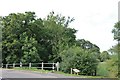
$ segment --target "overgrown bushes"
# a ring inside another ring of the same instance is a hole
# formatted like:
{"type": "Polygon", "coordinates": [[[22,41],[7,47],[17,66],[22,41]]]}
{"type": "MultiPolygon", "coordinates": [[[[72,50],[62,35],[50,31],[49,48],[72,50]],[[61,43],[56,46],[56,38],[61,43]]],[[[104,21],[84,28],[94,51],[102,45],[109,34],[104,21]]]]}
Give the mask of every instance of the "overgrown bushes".
{"type": "Polygon", "coordinates": [[[26,12],[24,13],[12,13],[7,16],[1,17],[0,21],[3,26],[2,29],[2,61],[4,64],[9,63],[20,63],[18,62],[27,63],[32,62],[36,63],[41,62],[60,62],[61,64],[61,70],[65,72],[70,72],[70,68],[78,68],[81,72],[81,74],[91,75],[95,75],[96,73],[96,68],[98,63],[98,59],[100,51],[99,47],[89,41],[83,39],[77,40],[76,39],[76,35],[75,35],[77,31],[73,28],[70,28],[69,25],[73,20],[74,22],[74,18],[67,17],[59,15],[57,14],[56,16],[54,12],[50,12],[50,13],[45,19],[37,18],[34,12],[26,12]]]}
{"type": "Polygon", "coordinates": [[[94,53],[90,53],[90,52],[79,47],[74,46],[74,47],[69,48],[68,50],[64,50],[61,54],[62,59],[61,66],[61,70],[64,72],[69,72],[70,74],[70,70],[71,68],[75,68],[79,69],[81,74],[91,75],[95,75],[96,74],[96,70],[98,62],[97,58],[94,53]]]}
{"type": "Polygon", "coordinates": [[[117,77],[118,75],[118,64],[117,63],[118,59],[117,55],[111,55],[111,59],[108,60],[104,62],[100,62],[97,68],[97,75],[99,76],[112,77],[117,77]]]}

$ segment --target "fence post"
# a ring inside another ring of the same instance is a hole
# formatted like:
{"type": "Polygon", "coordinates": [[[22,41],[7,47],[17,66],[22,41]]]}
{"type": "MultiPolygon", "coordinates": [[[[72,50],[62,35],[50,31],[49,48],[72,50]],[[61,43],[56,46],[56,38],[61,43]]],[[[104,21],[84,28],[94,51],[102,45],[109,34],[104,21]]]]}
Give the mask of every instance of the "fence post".
{"type": "Polygon", "coordinates": [[[3,68],[3,62],[1,67],[3,68]]]}
{"type": "Polygon", "coordinates": [[[13,63],[13,69],[15,67],[15,63],[13,63]]]}
{"type": "Polygon", "coordinates": [[[71,69],[71,75],[72,73],[72,67],[71,69]]]}
{"type": "Polygon", "coordinates": [[[43,71],[44,64],[42,61],[42,69],[43,71]]]}
{"type": "Polygon", "coordinates": [[[53,66],[52,67],[54,73],[54,61],[53,63],[53,66]]]}
{"type": "Polygon", "coordinates": [[[8,64],[6,64],[6,68],[8,68],[8,64]]]}
{"type": "Polygon", "coordinates": [[[31,63],[29,63],[29,68],[31,68],[31,63]]]}
{"type": "Polygon", "coordinates": [[[59,62],[56,63],[57,71],[59,71],[59,62]]]}
{"type": "Polygon", "coordinates": [[[20,62],[20,69],[22,66],[22,62],[20,62]]]}

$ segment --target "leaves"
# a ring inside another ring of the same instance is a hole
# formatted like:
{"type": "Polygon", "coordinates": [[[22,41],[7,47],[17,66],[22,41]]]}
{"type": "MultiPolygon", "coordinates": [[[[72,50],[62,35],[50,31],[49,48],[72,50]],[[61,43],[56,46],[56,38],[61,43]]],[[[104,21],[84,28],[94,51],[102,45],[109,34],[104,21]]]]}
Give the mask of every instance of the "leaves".
{"type": "Polygon", "coordinates": [[[80,70],[81,74],[93,75],[93,72],[94,74],[97,67],[98,61],[96,56],[95,58],[95,55],[90,52],[79,47],[74,46],[70,48],[69,49],[64,51],[61,53],[62,59],[61,65],[62,71],[67,72],[71,73],[70,72],[71,67],[72,68],[76,68],[80,70]]]}
{"type": "Polygon", "coordinates": [[[3,32],[2,34],[3,38],[2,42],[2,46],[3,56],[2,54],[3,59],[2,63],[11,63],[15,62],[17,63],[21,62],[25,63],[34,62],[59,62],[63,65],[61,70],[68,72],[71,67],[75,67],[81,70],[83,74],[91,75],[95,72],[98,61],[99,53],[99,47],[92,43],[83,39],[81,40],[76,40],[76,35],[74,34],[78,31],[73,28],[70,28],[68,27],[70,23],[74,21],[74,18],[67,17],[63,16],[60,14],[55,15],[54,11],[50,13],[45,19],[37,18],[34,12],[26,12],[24,13],[12,13],[7,16],[1,17],[0,20],[3,26],[2,30],[3,32]]]}

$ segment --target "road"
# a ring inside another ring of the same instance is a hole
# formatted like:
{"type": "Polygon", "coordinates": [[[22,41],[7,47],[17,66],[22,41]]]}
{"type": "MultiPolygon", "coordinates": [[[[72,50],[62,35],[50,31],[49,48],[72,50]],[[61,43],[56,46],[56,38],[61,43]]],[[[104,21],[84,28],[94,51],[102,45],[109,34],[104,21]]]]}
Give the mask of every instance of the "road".
{"type": "Polygon", "coordinates": [[[0,80],[47,80],[48,79],[49,80],[118,80],[113,78],[113,79],[112,78],[110,79],[111,78],[105,79],[102,78],[98,79],[100,78],[96,79],[97,78],[93,79],[94,78],[91,79],[87,78],[89,79],[83,78],[70,76],[66,76],[61,74],[49,73],[43,73],[28,71],[14,70],[12,69],[0,69],[0,72],[2,72],[2,79],[1,78],[0,76],[0,80]]]}
{"type": "Polygon", "coordinates": [[[2,78],[79,78],[77,77],[69,76],[65,76],[61,74],[49,73],[43,73],[28,71],[15,70],[11,69],[12,70],[8,69],[2,69],[2,78]]]}

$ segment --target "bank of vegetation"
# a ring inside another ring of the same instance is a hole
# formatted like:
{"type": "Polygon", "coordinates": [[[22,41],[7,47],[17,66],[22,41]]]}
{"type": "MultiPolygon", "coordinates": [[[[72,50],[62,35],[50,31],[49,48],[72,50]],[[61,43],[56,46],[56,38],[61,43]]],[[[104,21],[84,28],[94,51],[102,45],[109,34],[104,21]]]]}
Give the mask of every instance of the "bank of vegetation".
{"type": "MultiPolygon", "coordinates": [[[[7,16],[1,16],[0,19],[1,26],[2,32],[2,42],[1,40],[2,46],[2,63],[6,64],[7,63],[21,63],[19,62],[26,63],[30,63],[53,62],[60,62],[60,69],[61,71],[66,73],[70,73],[70,68],[76,68],[80,70],[82,76],[83,75],[89,75],[91,76],[96,75],[109,76],[108,74],[109,72],[104,73],[105,69],[104,70],[103,66],[107,66],[108,64],[112,67],[107,68],[109,69],[107,70],[114,74],[113,76],[116,77],[117,73],[115,72],[117,68],[117,64],[118,60],[116,60],[116,52],[116,48],[111,48],[109,52],[115,53],[110,55],[107,51],[100,52],[100,48],[95,44],[87,40],[83,39],[76,39],[76,36],[77,30],[69,27],[69,24],[74,21],[74,18],[67,17],[63,16],[60,14],[55,14],[54,12],[50,12],[45,18],[38,18],[35,14],[34,12],[26,12],[24,13],[12,13],[7,16]],[[111,69],[114,65],[115,70],[111,69]]],[[[114,34],[114,29],[113,32],[114,34]]]]}

